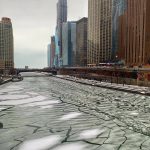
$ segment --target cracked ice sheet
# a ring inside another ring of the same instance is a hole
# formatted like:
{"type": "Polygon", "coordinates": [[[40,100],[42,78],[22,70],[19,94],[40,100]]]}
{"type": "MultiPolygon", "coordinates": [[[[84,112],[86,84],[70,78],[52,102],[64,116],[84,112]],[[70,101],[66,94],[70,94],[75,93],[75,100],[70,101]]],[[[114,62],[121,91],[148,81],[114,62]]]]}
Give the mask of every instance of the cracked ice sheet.
{"type": "Polygon", "coordinates": [[[54,136],[43,137],[45,138],[37,139],[33,140],[24,142],[23,145],[22,144],[19,150],[45,150],[54,146],[55,146],[55,145],[60,143],[61,137],[58,135],[52,135],[54,136]]]}
{"type": "Polygon", "coordinates": [[[18,100],[4,101],[0,102],[0,105],[21,105],[29,103],[33,103],[34,102],[46,100],[46,97],[42,96],[37,96],[37,97],[25,99],[18,100]]]}
{"type": "Polygon", "coordinates": [[[81,115],[81,113],[73,112],[71,113],[70,113],[66,115],[62,116],[63,117],[59,119],[61,120],[68,120],[76,118],[81,115]]]}

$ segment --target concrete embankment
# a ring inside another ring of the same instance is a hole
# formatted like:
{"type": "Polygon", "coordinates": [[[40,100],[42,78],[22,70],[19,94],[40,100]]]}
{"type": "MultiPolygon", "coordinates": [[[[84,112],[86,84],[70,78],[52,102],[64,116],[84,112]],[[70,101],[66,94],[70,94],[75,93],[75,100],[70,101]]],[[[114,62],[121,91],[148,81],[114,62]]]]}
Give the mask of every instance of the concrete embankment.
{"type": "Polygon", "coordinates": [[[150,96],[150,89],[147,87],[134,86],[132,85],[118,84],[112,83],[102,82],[94,80],[82,79],[70,76],[55,76],[55,77],[63,79],[74,82],[82,84],[87,85],[98,87],[105,88],[113,90],[126,92],[130,93],[143,95],[150,96]]]}
{"type": "Polygon", "coordinates": [[[0,81],[0,85],[2,85],[12,81],[12,78],[8,78],[10,79],[4,79],[1,83],[0,81]]]}

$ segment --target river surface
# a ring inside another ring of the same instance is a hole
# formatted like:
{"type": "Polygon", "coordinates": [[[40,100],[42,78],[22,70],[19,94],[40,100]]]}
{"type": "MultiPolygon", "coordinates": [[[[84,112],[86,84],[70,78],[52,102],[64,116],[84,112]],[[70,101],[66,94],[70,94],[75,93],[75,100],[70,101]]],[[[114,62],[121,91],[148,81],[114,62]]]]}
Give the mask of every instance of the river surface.
{"type": "Polygon", "coordinates": [[[26,73],[23,82],[18,82],[10,83],[0,86],[0,150],[150,150],[150,97],[105,89],[97,87],[84,85],[54,77],[47,77],[42,74],[36,73],[26,73]]]}

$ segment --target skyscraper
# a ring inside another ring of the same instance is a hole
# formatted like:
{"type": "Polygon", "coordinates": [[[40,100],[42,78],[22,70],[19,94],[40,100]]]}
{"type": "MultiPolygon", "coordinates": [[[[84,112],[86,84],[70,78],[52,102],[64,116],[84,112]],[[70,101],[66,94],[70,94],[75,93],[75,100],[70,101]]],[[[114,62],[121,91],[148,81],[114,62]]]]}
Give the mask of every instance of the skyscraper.
{"type": "Polygon", "coordinates": [[[5,70],[9,71],[9,70],[14,68],[14,50],[13,35],[13,31],[12,26],[11,19],[4,17],[6,18],[2,18],[2,20],[0,22],[0,68],[1,70],[5,70]]]}
{"type": "Polygon", "coordinates": [[[111,57],[112,45],[112,0],[88,0],[88,51],[87,55],[88,59],[88,64],[98,64],[102,62],[106,62],[110,61],[111,57]]]}
{"type": "Polygon", "coordinates": [[[59,42],[58,35],[58,31],[56,27],[55,34],[55,52],[54,65],[56,67],[60,66],[60,59],[59,58],[60,54],[58,42],[59,42]]]}
{"type": "Polygon", "coordinates": [[[148,0],[125,0],[126,4],[126,8],[124,13],[120,16],[119,21],[119,54],[120,58],[124,60],[127,66],[128,65],[138,65],[140,66],[144,64],[150,64],[150,1],[148,0]]]}
{"type": "Polygon", "coordinates": [[[59,52],[60,57],[59,55],[60,59],[62,56],[62,26],[63,22],[67,22],[67,0],[58,0],[57,7],[57,27],[56,28],[58,36],[58,43],[60,54],[59,52]]]}
{"type": "Polygon", "coordinates": [[[87,28],[88,20],[87,18],[83,18],[78,21],[77,22],[76,33],[77,31],[77,41],[76,56],[76,65],[79,66],[86,66],[87,64],[87,28]]]}
{"type": "Polygon", "coordinates": [[[73,66],[75,65],[76,51],[76,22],[65,22],[67,23],[63,23],[62,33],[63,31],[62,38],[62,43],[63,55],[62,53],[63,66],[73,66]]]}
{"type": "Polygon", "coordinates": [[[71,22],[71,66],[76,66],[76,22],[71,22]]]}
{"type": "Polygon", "coordinates": [[[55,52],[55,36],[52,36],[51,38],[50,51],[50,67],[53,67],[54,66],[55,52]]]}

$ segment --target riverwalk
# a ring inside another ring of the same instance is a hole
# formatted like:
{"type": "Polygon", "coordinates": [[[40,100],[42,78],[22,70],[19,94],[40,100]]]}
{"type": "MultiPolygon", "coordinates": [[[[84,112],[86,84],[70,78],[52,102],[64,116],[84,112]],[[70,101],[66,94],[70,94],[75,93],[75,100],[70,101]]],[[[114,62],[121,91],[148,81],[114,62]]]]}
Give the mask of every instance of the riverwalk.
{"type": "Polygon", "coordinates": [[[137,94],[150,96],[150,88],[148,87],[135,86],[133,85],[120,84],[105,82],[95,81],[97,80],[92,80],[77,78],[72,76],[62,75],[58,75],[55,77],[63,79],[70,81],[76,82],[77,83],[81,83],[81,84],[94,86],[104,88],[115,90],[126,92],[133,93],[137,94]]]}

